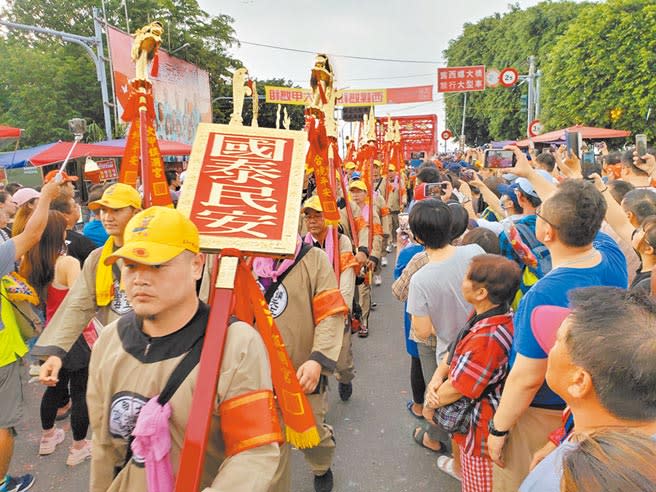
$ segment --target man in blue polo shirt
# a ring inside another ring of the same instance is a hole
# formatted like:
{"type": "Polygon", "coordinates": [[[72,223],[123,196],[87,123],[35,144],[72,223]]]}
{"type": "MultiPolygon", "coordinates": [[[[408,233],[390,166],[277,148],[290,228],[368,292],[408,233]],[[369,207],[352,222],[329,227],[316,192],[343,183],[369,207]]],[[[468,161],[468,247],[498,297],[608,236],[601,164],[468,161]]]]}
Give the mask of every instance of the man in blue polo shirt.
{"type": "Polygon", "coordinates": [[[488,440],[489,455],[495,463],[493,483],[494,491],[517,490],[528,473],[532,455],[547,442],[549,433],[559,426],[564,402],[545,383],[547,356],[536,340],[531,329],[531,318],[535,308],[542,305],[568,306],[567,293],[574,288],[603,285],[626,288],[628,281],[626,261],[619,247],[609,236],[598,232],[606,211],[605,199],[592,183],[579,179],[568,180],[557,188],[533,170],[523,154],[516,149],[518,164],[512,172],[529,180],[540,197],[544,198],[543,203],[536,211],[536,236],[550,251],[553,266],[551,272],[539,280],[524,296],[515,315],[515,336],[510,357],[512,368],[505,385],[499,407],[490,425],[490,436],[488,440]]]}

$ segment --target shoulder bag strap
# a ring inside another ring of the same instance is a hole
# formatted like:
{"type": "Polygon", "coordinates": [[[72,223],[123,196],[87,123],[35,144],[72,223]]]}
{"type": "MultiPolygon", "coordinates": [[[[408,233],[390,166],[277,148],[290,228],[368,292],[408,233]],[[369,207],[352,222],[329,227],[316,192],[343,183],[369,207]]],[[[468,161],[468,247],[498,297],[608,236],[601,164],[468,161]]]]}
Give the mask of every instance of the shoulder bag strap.
{"type": "Polygon", "coordinates": [[[276,281],[272,283],[266,291],[264,295],[265,299],[268,303],[271,299],[284,279],[293,269],[301,260],[314,246],[310,245],[306,243],[303,243],[299,252],[299,253],[294,262],[287,270],[280,275],[276,281]]]}

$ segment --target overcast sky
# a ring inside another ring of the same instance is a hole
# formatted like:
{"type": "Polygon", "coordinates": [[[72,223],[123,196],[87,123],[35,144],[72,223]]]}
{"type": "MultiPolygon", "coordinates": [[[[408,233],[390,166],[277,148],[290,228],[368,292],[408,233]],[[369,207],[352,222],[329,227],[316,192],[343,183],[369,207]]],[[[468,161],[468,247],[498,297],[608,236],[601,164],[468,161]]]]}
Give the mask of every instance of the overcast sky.
{"type": "MultiPolygon", "coordinates": [[[[442,53],[449,41],[461,34],[464,23],[473,22],[495,13],[508,11],[509,0],[335,0],[331,1],[307,0],[199,0],[201,7],[212,14],[227,14],[234,18],[236,37],[241,41],[340,55],[433,62],[431,63],[403,63],[346,59],[336,56],[332,57],[338,88],[360,88],[397,87],[436,84],[436,67],[443,66],[442,53]]],[[[308,79],[314,56],[307,53],[298,53],[243,44],[230,51],[243,62],[253,77],[264,79],[275,77],[289,79],[305,87],[309,86],[308,79]]],[[[431,103],[377,106],[376,116],[392,115],[437,114],[441,131],[444,115],[443,106],[435,91],[435,101],[431,103]]],[[[519,0],[518,4],[523,8],[537,4],[538,0],[519,0]]]]}

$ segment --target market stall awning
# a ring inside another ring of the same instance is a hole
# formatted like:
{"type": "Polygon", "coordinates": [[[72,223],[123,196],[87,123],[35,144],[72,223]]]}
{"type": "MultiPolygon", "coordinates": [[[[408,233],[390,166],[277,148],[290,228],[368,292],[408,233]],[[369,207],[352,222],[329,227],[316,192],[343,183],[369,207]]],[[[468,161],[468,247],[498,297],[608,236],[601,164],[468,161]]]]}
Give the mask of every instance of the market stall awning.
{"type": "MultiPolygon", "coordinates": [[[[73,144],[72,142],[59,142],[50,146],[46,149],[39,153],[31,156],[28,160],[35,166],[41,166],[61,162],[65,159],[73,144]]],[[[74,148],[70,158],[72,159],[88,157],[121,157],[123,153],[123,148],[104,145],[79,143],[74,148]]]]}
{"type": "MultiPolygon", "coordinates": [[[[47,144],[28,149],[23,149],[12,152],[0,153],[0,167],[23,167],[30,164],[41,166],[62,162],[66,157],[72,145],[72,142],[56,142],[58,143],[47,144]]],[[[122,157],[125,149],[125,138],[92,144],[77,144],[70,159],[89,157],[100,158],[122,157]]],[[[184,156],[191,154],[191,146],[186,144],[163,140],[158,140],[161,154],[165,156],[184,156]]]]}
{"type": "Polygon", "coordinates": [[[20,128],[16,128],[7,126],[0,125],[0,139],[9,138],[19,138],[21,135],[22,130],[20,128]]]}
{"type": "Polygon", "coordinates": [[[0,125],[0,147],[7,147],[13,145],[17,147],[22,131],[20,128],[16,128],[2,125],[0,125]]]}
{"type": "Polygon", "coordinates": [[[43,152],[54,145],[56,145],[51,143],[31,148],[7,152],[0,153],[0,168],[21,168],[29,165],[30,158],[43,152]]]}
{"type": "MultiPolygon", "coordinates": [[[[552,143],[565,141],[566,137],[566,132],[577,132],[581,133],[583,139],[599,139],[624,138],[631,135],[630,131],[610,129],[596,127],[592,127],[580,125],[576,125],[570,127],[552,131],[537,136],[530,139],[535,143],[552,143]]],[[[521,147],[527,147],[529,143],[529,139],[517,141],[517,145],[521,147]]]]}

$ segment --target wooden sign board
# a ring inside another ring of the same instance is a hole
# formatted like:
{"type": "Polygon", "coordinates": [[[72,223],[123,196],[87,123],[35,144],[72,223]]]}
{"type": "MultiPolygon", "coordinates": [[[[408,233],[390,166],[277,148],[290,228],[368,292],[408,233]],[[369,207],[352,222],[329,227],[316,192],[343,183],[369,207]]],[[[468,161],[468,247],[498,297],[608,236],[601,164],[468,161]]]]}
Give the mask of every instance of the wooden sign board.
{"type": "Polygon", "coordinates": [[[246,254],[290,256],[295,252],[303,187],[306,140],[306,132],[264,128],[201,123],[198,127],[181,196],[177,208],[194,222],[199,230],[202,251],[216,253],[225,248],[236,248],[246,254]]]}

